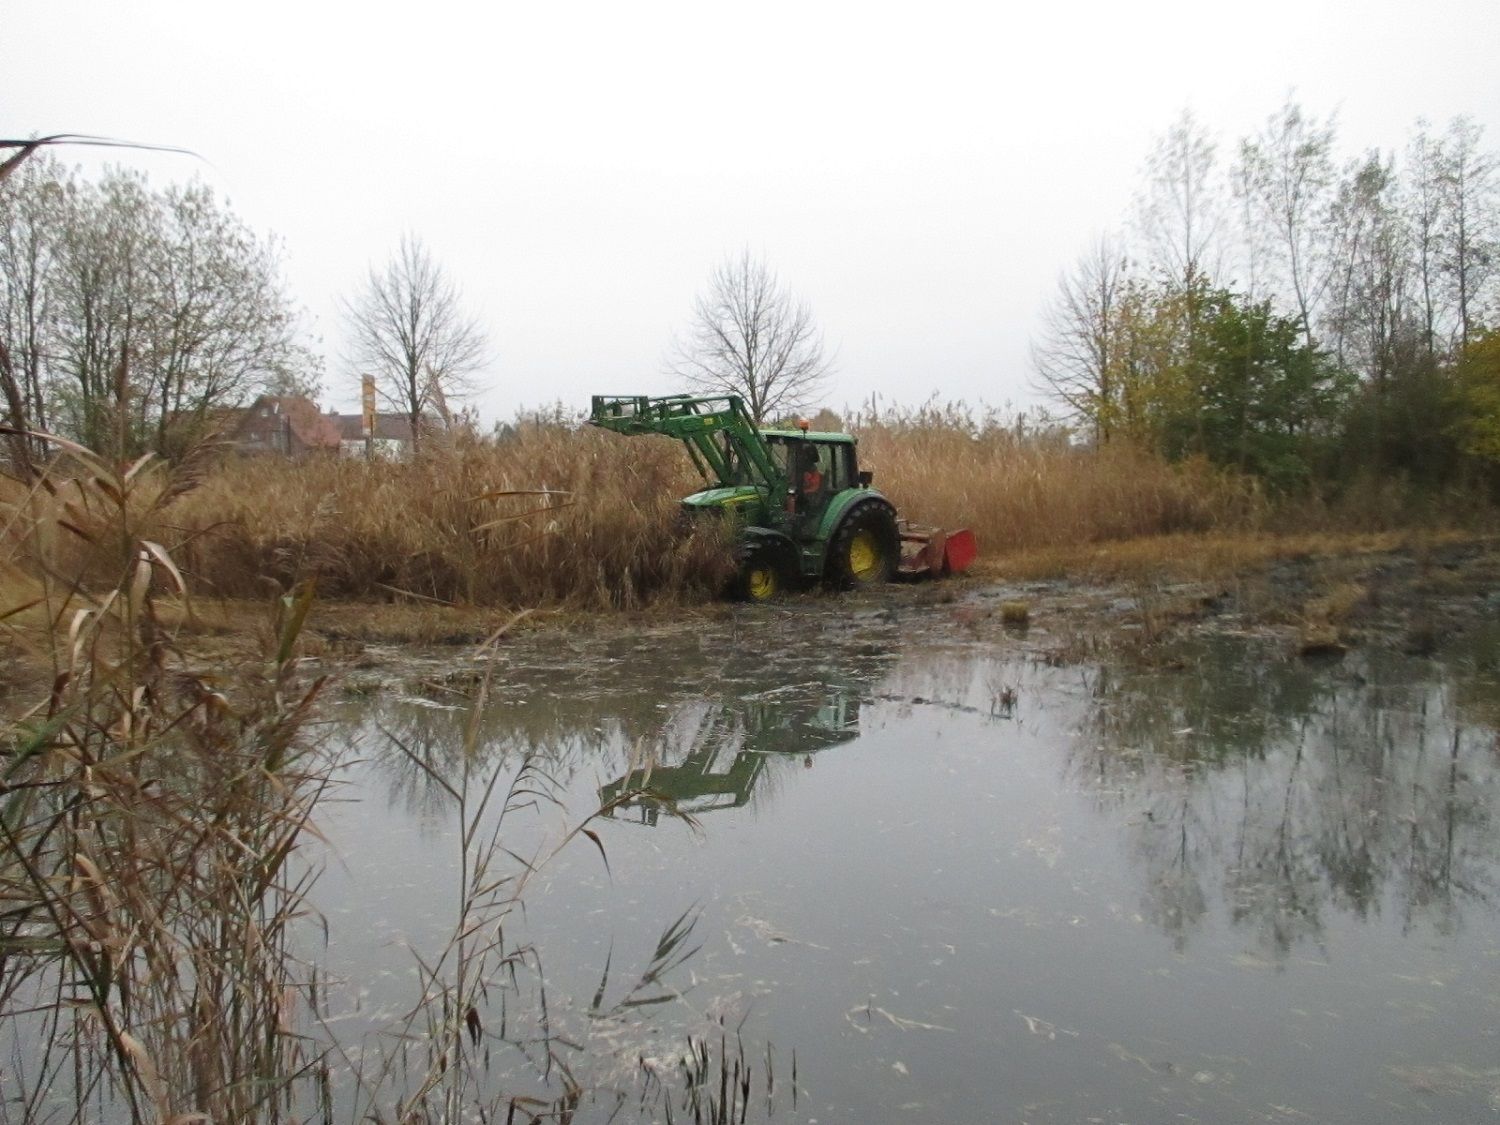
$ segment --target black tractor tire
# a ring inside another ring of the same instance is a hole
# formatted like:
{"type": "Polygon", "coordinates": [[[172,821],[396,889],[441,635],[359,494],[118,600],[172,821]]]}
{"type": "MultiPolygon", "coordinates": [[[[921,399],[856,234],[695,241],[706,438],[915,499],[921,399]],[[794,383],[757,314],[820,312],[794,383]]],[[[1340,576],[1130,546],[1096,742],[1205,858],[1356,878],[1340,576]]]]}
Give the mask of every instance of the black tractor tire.
{"type": "Polygon", "coordinates": [[[735,600],[751,602],[770,602],[783,596],[792,589],[795,579],[786,549],[775,543],[754,543],[746,547],[731,585],[730,594],[735,600]]]}
{"type": "Polygon", "coordinates": [[[882,503],[867,500],[848,512],[830,539],[825,566],[825,575],[829,585],[843,589],[868,587],[890,581],[896,571],[900,555],[900,537],[894,510],[882,503]]]}

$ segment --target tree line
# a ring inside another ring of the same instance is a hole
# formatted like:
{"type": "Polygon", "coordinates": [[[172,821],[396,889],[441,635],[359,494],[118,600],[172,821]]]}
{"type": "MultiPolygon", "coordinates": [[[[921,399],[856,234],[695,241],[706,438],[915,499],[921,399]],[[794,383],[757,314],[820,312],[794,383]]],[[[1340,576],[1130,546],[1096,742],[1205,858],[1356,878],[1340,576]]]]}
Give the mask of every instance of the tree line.
{"type": "Polygon", "coordinates": [[[1340,156],[1336,120],[1316,117],[1290,99],[1254,133],[1223,152],[1203,125],[1187,111],[1154,143],[1131,217],[1120,232],[1097,239],[1060,280],[1033,353],[1040,386],[1065,405],[1096,442],[1130,441],[1174,458],[1197,455],[1256,474],[1281,491],[1347,482],[1364,473],[1429,486],[1500,478],[1500,339],[1500,236],[1495,155],[1482,147],[1482,130],[1469,119],[1457,118],[1440,131],[1419,121],[1403,151],[1340,156]]]}
{"type": "Polygon", "coordinates": [[[265,391],[297,394],[318,382],[320,362],[299,339],[299,309],[285,290],[276,243],[256,235],[201,183],[152,188],[141,173],[115,167],[91,182],[46,154],[33,154],[0,183],[0,375],[12,424],[63,435],[124,456],[150,449],[169,455],[182,451],[213,425],[215,413],[265,391]]]}
{"type": "MultiPolygon", "coordinates": [[[[1033,353],[1039,381],[1101,443],[1126,441],[1171,458],[1198,456],[1257,475],[1281,491],[1349,481],[1365,474],[1435,485],[1500,479],[1500,179],[1478,125],[1459,117],[1440,130],[1419,122],[1402,152],[1339,153],[1337,125],[1288,100],[1256,133],[1223,150],[1189,112],[1162,134],[1149,154],[1133,214],[1120,232],[1097,239],[1061,279],[1033,353]]],[[[155,189],[138,173],[117,168],[90,182],[44,153],[31,152],[0,175],[0,390],[13,427],[52,431],[124,455],[150,449],[174,457],[212,431],[224,410],[264,393],[304,393],[319,383],[322,362],[300,341],[298,308],[284,288],[276,243],[257,236],[201,183],[155,189]]],[[[446,425],[489,349],[479,323],[461,311],[461,294],[417,238],[407,235],[397,253],[342,302],[349,372],[374,376],[386,405],[407,417],[414,440],[430,422],[446,425]]],[[[760,259],[746,251],[725,257],[694,306],[690,327],[671,346],[663,367],[683,384],[708,393],[740,393],[760,420],[806,408],[833,369],[809,310],[760,259]]]]}
{"type": "MultiPolygon", "coordinates": [[[[1,143],[22,150],[0,168],[0,402],[12,429],[55,433],[101,451],[179,457],[222,430],[225,412],[263,394],[314,394],[321,380],[321,360],[299,340],[300,310],[283,286],[277,244],[257,237],[203,184],[153,189],[142,174],[115,167],[91,182],[38,148],[61,137],[1,143]]],[[[471,377],[487,361],[488,341],[479,321],[465,312],[458,287],[415,235],[407,234],[385,266],[370,266],[362,282],[338,302],[347,341],[341,365],[356,379],[369,375],[384,408],[405,420],[414,451],[427,433],[458,426],[472,429],[473,416],[457,406],[475,388],[471,377]]],[[[723,259],[694,305],[692,326],[672,343],[665,369],[684,385],[706,393],[740,393],[758,422],[802,409],[832,370],[810,310],[787,289],[765,262],[746,251],[723,259]]],[[[39,459],[44,449],[12,434],[11,459],[39,459]]]]}

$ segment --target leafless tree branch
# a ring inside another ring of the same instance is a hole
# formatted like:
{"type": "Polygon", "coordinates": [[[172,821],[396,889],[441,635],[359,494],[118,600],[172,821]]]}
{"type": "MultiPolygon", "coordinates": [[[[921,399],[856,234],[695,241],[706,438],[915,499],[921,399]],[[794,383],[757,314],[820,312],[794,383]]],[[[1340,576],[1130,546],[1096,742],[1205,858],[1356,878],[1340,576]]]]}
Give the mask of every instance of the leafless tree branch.
{"type": "Polygon", "coordinates": [[[447,422],[450,402],[472,390],[468,377],[486,362],[487,340],[477,321],[462,312],[458,288],[434,260],[417,237],[403,236],[397,252],[383,270],[371,269],[361,290],[341,305],[351,340],[345,360],[354,372],[374,377],[379,395],[410,421],[414,448],[418,448],[422,428],[436,417],[447,422]]]}
{"type": "Polygon", "coordinates": [[[763,260],[752,257],[747,249],[714,268],[705,291],[695,300],[693,319],[685,337],[675,340],[668,361],[668,370],[697,390],[740,395],[757,423],[807,407],[833,369],[832,358],[825,354],[822,333],[816,328],[809,305],[793,297],[763,260]]]}

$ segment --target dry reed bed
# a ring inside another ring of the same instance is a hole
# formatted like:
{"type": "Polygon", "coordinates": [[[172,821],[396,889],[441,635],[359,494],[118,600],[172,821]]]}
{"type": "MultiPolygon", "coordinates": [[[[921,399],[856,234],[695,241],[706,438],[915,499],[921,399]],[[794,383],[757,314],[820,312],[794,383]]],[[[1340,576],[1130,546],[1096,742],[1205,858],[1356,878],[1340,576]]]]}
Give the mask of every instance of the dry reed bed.
{"type": "Polygon", "coordinates": [[[316,1061],[298,1037],[280,1032],[292,1017],[286,1006],[301,969],[288,945],[312,872],[293,858],[329,769],[302,729],[322,685],[299,675],[293,653],[311,591],[281,600],[272,643],[250,670],[224,675],[195,671],[157,616],[154,589],[183,592],[180,573],[154,535],[173,483],[146,460],[120,467],[77,449],[66,478],[7,486],[1,524],[6,597],[0,619],[11,639],[37,648],[53,670],[49,689],[29,699],[11,696],[0,720],[0,1019],[9,1063],[6,1120],[92,1120],[108,1115],[131,1121],[270,1120],[282,1116],[291,1076],[310,1073],[316,1061]],[[25,636],[12,628],[26,609],[42,617],[42,629],[25,636]]]}
{"type": "MultiPolygon", "coordinates": [[[[229,459],[213,465],[182,496],[162,497],[166,473],[140,481],[133,531],[165,545],[197,592],[255,599],[313,577],[324,599],[429,601],[468,606],[552,606],[589,611],[701,600],[716,595],[728,573],[728,544],[710,528],[684,534],[677,500],[700,485],[679,445],[662,438],[623,438],[586,429],[531,424],[503,443],[470,442],[431,451],[413,461],[229,459]]],[[[987,559],[1018,551],[1082,547],[1149,536],[1258,527],[1266,507],[1252,484],[1199,463],[1176,466],[1131,449],[1076,449],[1058,437],[1026,435],[957,410],[929,410],[857,424],[861,459],[905,516],[919,522],[974,529],[987,559]]],[[[86,504],[64,484],[42,501],[51,507],[38,543],[6,543],[3,586],[17,594],[42,564],[105,588],[118,577],[67,524],[91,526],[86,504]]],[[[15,513],[15,497],[0,496],[0,508],[15,513]]]]}
{"type": "Polygon", "coordinates": [[[1177,466],[1132,448],[1075,448],[1060,436],[1025,436],[1002,423],[973,421],[963,412],[925,410],[909,416],[863,425],[859,428],[861,465],[876,470],[876,486],[889,493],[901,513],[914,521],[946,527],[970,526],[976,533],[984,557],[1044,547],[1076,547],[1146,536],[1249,527],[1260,521],[1265,506],[1252,483],[1197,461],[1177,466]]]}
{"type": "MultiPolygon", "coordinates": [[[[461,898],[449,942],[419,956],[421,992],[384,1038],[345,1042],[324,1018],[325,986],[315,955],[320,928],[310,895],[321,861],[314,816],[338,769],[338,750],[321,746],[311,727],[325,679],[299,667],[300,636],[314,597],[310,581],[276,597],[263,649],[246,660],[206,662],[193,634],[165,626],[158,590],[188,602],[182,572],[160,540],[181,481],[149,458],[124,466],[75,448],[56,473],[5,490],[1,561],[31,602],[0,602],[4,633],[51,663],[50,687],[8,695],[0,712],[0,1053],[7,1061],[4,1121],[271,1122],[346,1120],[386,1121],[522,1120],[568,1119],[587,1096],[558,1052],[578,1049],[553,1037],[542,995],[539,1032],[507,1038],[505,1011],[515,1027],[521,978],[540,962],[500,921],[516,908],[535,866],[508,850],[501,829],[505,816],[557,801],[540,749],[485,763],[476,745],[489,688],[488,667],[473,699],[455,769],[440,783],[462,828],[455,865],[461,898]],[[540,1071],[532,1082],[490,1062],[501,1048],[540,1071]],[[24,631],[14,626],[28,610],[42,622],[24,631]]],[[[588,833],[582,822],[555,846],[588,833]]]]}
{"type": "Polygon", "coordinates": [[[652,439],[623,440],[601,433],[528,426],[513,440],[437,450],[409,462],[239,460],[222,465],[169,511],[185,570],[203,590],[226,596],[260,596],[268,578],[279,585],[314,576],[324,597],[385,599],[404,595],[466,605],[563,605],[585,609],[632,608],[663,600],[702,598],[714,592],[726,574],[727,550],[710,528],[689,536],[680,527],[678,499],[698,485],[677,443],[652,439]]]}
{"type": "MultiPolygon", "coordinates": [[[[683,536],[676,501],[699,484],[678,444],[662,439],[626,439],[585,429],[533,426],[510,441],[440,450],[413,462],[240,460],[222,465],[168,510],[171,538],[190,577],[204,591],[230,596],[260,596],[268,578],[281,587],[314,576],[324,597],[390,599],[398,594],[468,605],[552,605],[601,609],[703,599],[716,593],[726,573],[726,545],[710,535],[683,536]]],[[[920,522],[974,528],[986,555],[1021,549],[1091,544],[1134,537],[1247,526],[1259,518],[1263,505],[1251,485],[1202,465],[1174,466],[1133,450],[1082,450],[1057,439],[1022,438],[1003,425],[976,425],[964,415],[927,413],[860,426],[861,456],[904,515],[920,522]]]]}

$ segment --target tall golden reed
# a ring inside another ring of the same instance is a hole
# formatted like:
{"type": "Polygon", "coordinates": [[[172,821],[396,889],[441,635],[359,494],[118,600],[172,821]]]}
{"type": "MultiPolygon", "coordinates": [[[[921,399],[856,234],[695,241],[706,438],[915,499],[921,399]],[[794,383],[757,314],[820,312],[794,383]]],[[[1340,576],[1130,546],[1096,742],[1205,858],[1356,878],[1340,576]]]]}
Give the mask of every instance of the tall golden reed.
{"type": "MultiPolygon", "coordinates": [[[[732,564],[728,541],[712,527],[685,528],[677,501],[700,484],[680,446],[663,438],[631,438],[553,424],[524,424],[509,440],[436,443],[416,461],[221,457],[185,495],[133,499],[196,592],[251,599],[314,577],[322,599],[419,600],[474,606],[545,606],[597,611],[712,598],[721,590],[732,564]]],[[[1017,550],[1078,547],[1145,536],[1256,527],[1266,507],[1252,483],[1197,462],[1175,466],[1133,448],[1077,448],[1058,433],[1027,433],[1017,425],[955,405],[853,419],[862,460],[905,517],[924,524],[973,528],[988,559],[1017,550]]],[[[49,496],[48,551],[71,556],[62,570],[102,582],[96,551],[66,530],[69,515],[89,503],[63,483],[49,496]]],[[[142,495],[165,486],[152,476],[136,485],[142,495]]],[[[12,586],[25,580],[14,572],[0,576],[12,586]]]]}
{"type": "Polygon", "coordinates": [[[970,527],[979,539],[982,554],[992,557],[1016,550],[1089,545],[1109,541],[1177,533],[1247,528],[1260,519],[1264,506],[1257,489],[1245,478],[1224,473],[1198,461],[1174,466],[1156,456],[1124,445],[1101,448],[1073,445],[1062,431],[1029,432],[1019,423],[988,414],[977,415],[961,404],[929,405],[910,411],[884,411],[879,417],[854,418],[852,425],[860,440],[860,465],[875,470],[875,486],[887,491],[902,514],[913,521],[945,527],[970,527]]]}
{"type": "Polygon", "coordinates": [[[158,535],[176,485],[149,457],[123,465],[71,446],[44,474],[5,491],[0,619],[10,646],[24,648],[52,674],[36,692],[12,691],[0,716],[0,1018],[8,1070],[7,1120],[243,1121],[283,1119],[298,1080],[322,1064],[298,1032],[300,966],[288,947],[314,873],[299,857],[299,843],[331,767],[303,732],[322,683],[299,673],[295,645],[312,596],[310,585],[281,599],[272,639],[260,660],[209,671],[186,654],[157,611],[161,597],[186,598],[185,579],[158,535]]]}
{"type": "Polygon", "coordinates": [[[725,580],[728,551],[713,528],[689,535],[680,523],[678,499],[698,486],[681,448],[665,439],[624,439],[594,431],[528,424],[503,443],[459,442],[405,462],[323,458],[296,462],[241,458],[223,464],[170,512],[186,570],[203,590],[227,596],[249,596],[265,588],[265,576],[284,583],[315,575],[323,597],[388,600],[401,595],[466,605],[565,606],[583,609],[633,608],[657,601],[707,597],[725,580]]]}

